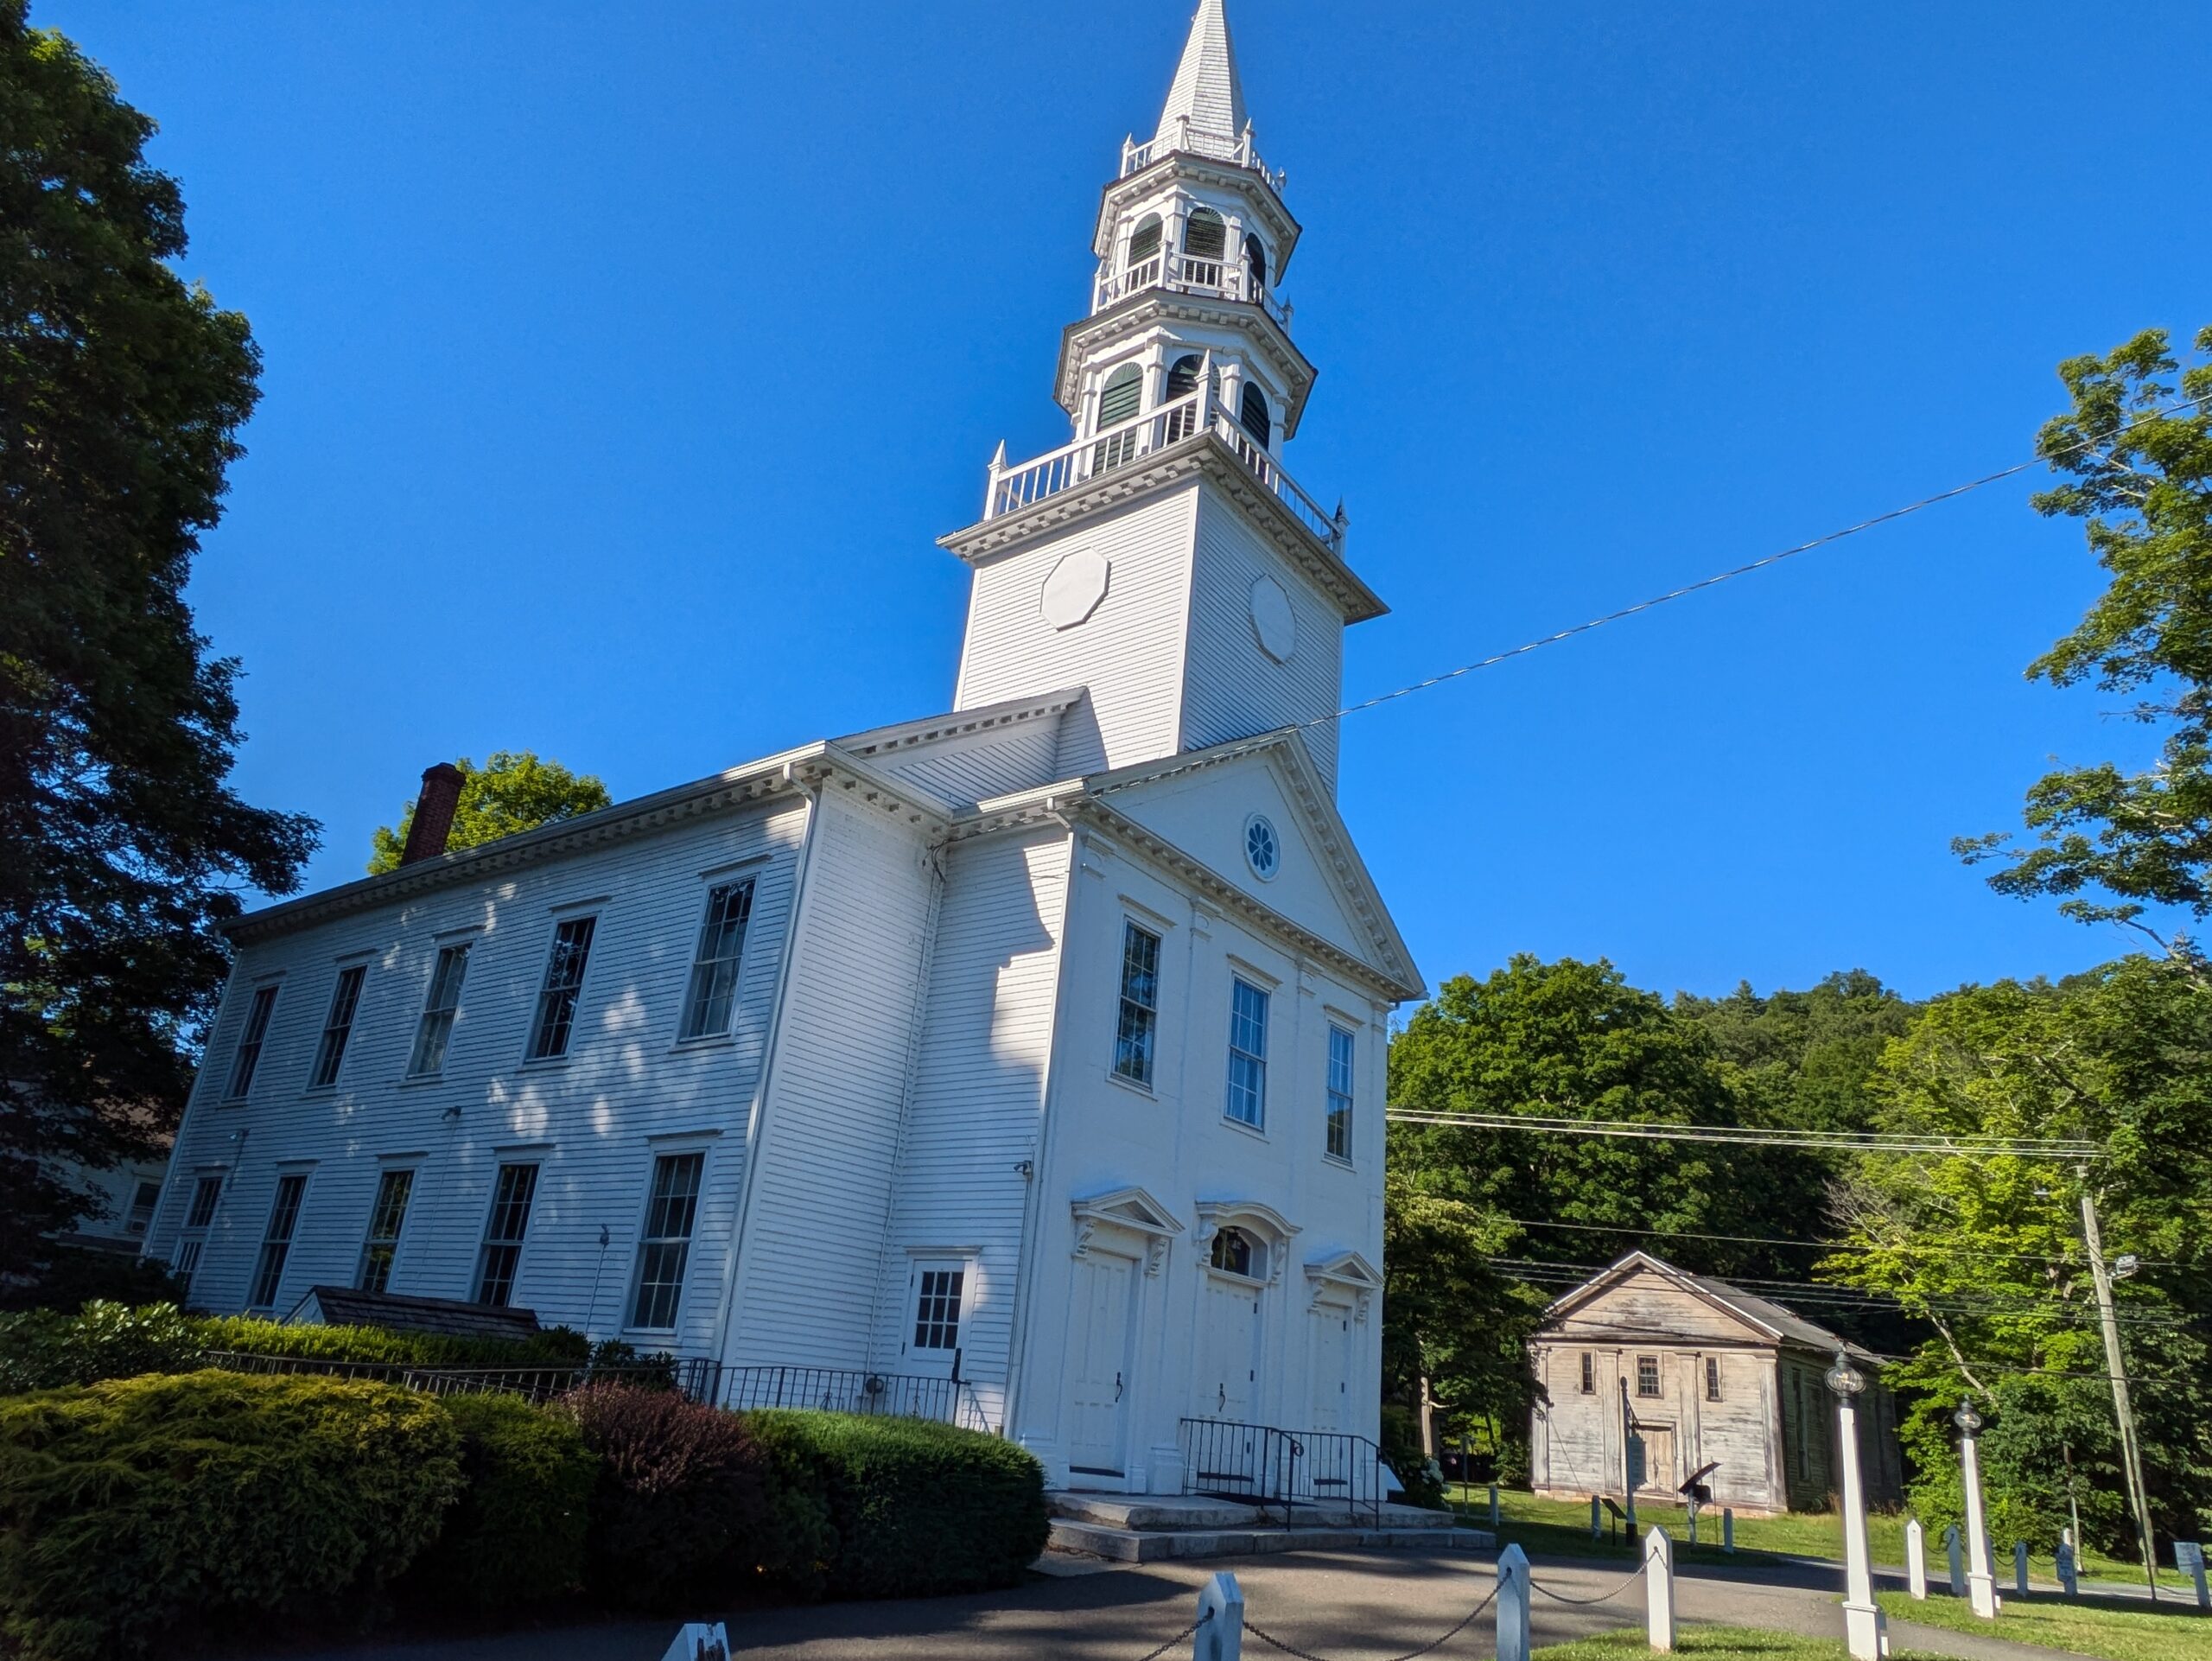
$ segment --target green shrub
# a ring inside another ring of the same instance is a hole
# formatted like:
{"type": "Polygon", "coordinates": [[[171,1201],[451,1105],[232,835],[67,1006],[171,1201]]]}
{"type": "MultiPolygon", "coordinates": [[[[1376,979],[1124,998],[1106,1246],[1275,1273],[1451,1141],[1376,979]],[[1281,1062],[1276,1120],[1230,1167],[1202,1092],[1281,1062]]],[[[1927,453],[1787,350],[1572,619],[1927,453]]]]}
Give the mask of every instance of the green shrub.
{"type": "Polygon", "coordinates": [[[197,1317],[202,1349],[208,1352],[413,1365],[512,1367],[581,1365],[591,1357],[592,1346],[583,1335],[566,1327],[550,1328],[527,1339],[474,1338],[391,1331],[372,1327],[289,1325],[250,1316],[197,1317]]]}
{"type": "Polygon", "coordinates": [[[581,1589],[584,1581],[587,1524],[600,1464],[572,1419],[509,1395],[473,1394],[444,1397],[442,1403],[460,1431],[462,1490],[434,1543],[417,1561],[400,1588],[403,1598],[442,1607],[486,1613],[556,1599],[581,1589]]]}
{"type": "Polygon", "coordinates": [[[133,1306],[182,1301],[185,1288],[162,1263],[88,1246],[57,1245],[49,1258],[29,1276],[0,1283],[0,1311],[44,1309],[72,1314],[94,1300],[133,1306]]]}
{"type": "Polygon", "coordinates": [[[823,1496],[836,1537],[836,1553],[821,1578],[837,1594],[866,1597],[911,1596],[969,1591],[1014,1584],[1045,1548],[1048,1531],[1042,1467],[1028,1453],[1004,1440],[927,1421],[777,1410],[743,1416],[784,1485],[803,1480],[823,1496]]]}
{"type": "Polygon", "coordinates": [[[1411,1409],[1387,1403],[1381,1409],[1379,1448],[1383,1460],[1398,1479],[1405,1492],[1398,1497],[1401,1503],[1435,1509],[1444,1506],[1446,1488],[1440,1473],[1421,1452],[1417,1417],[1411,1409]]]}
{"type": "Polygon", "coordinates": [[[594,1348],[582,1333],[556,1327],[527,1339],[469,1338],[393,1332],[368,1327],[289,1326],[262,1318],[188,1316],[169,1303],[131,1307],[95,1300],[76,1314],[44,1309],[0,1316],[0,1394],[89,1384],[101,1379],[194,1369],[205,1353],[238,1352],[265,1356],[418,1366],[514,1367],[650,1365],[656,1358],[640,1358],[625,1346],[594,1348]]]}
{"type": "Polygon", "coordinates": [[[43,1309],[0,1316],[0,1395],[90,1384],[99,1379],[190,1369],[202,1346],[198,1323],[168,1303],[132,1307],[94,1300],[76,1314],[43,1309]]]}
{"type": "Polygon", "coordinates": [[[208,1371],[180,1377],[151,1376],[0,1401],[0,1621],[27,1661],[77,1661],[172,1649],[198,1629],[235,1629],[251,1620],[373,1607],[378,1591],[429,1543],[460,1486],[458,1432],[435,1400],[385,1385],[313,1377],[257,1377],[208,1371]]]}
{"type": "Polygon", "coordinates": [[[771,1516],[766,1461],[739,1416],[690,1401],[671,1391],[602,1385],[575,1391],[560,1403],[601,1462],[591,1509],[587,1575],[591,1590],[608,1601],[652,1610],[683,1601],[721,1601],[751,1592],[771,1516]]]}

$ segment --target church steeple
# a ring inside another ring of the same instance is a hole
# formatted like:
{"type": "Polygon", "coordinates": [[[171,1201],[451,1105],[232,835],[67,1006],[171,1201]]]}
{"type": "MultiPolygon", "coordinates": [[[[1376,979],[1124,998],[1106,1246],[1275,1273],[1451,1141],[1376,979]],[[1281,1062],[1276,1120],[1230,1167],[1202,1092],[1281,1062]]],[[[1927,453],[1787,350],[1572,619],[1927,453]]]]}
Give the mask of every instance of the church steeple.
{"type": "Polygon", "coordinates": [[[1192,131],[1237,140],[1249,124],[1223,0],[1200,0],[1154,138],[1154,148],[1192,149],[1188,135],[1192,131]]]}
{"type": "Polygon", "coordinates": [[[993,457],[980,521],[941,540],[976,571],[955,707],[963,710],[1081,686],[1088,696],[1060,737],[1064,773],[1122,766],[1296,724],[1324,780],[1332,780],[1342,629],[1385,609],[1345,562],[1346,523],[1290,475],[1283,448],[1297,434],[1317,372],[1294,340],[1281,285],[1301,232],[1283,200],[1284,179],[1257,156],[1223,0],[1198,0],[1157,130],[1147,140],[1125,139],[1117,170],[1103,191],[1091,247],[1098,263],[1085,314],[1063,331],[1054,395],[1073,423],[1070,442],[1026,462],[993,457]]]}

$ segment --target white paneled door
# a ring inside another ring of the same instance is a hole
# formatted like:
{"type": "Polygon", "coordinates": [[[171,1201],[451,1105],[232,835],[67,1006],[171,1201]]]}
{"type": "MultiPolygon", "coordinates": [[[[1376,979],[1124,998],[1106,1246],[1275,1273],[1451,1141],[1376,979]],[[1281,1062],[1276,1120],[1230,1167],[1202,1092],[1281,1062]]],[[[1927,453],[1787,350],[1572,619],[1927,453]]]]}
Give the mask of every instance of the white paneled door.
{"type": "Polygon", "coordinates": [[[1324,1303],[1314,1308],[1309,1320],[1312,1337],[1309,1416],[1305,1429],[1325,1432],[1340,1432],[1348,1429],[1351,1311],[1336,1304],[1324,1303]]]}
{"type": "Polygon", "coordinates": [[[1208,1277],[1194,1416],[1244,1422],[1255,1422],[1260,1305],[1259,1289],[1218,1274],[1208,1277]]]}
{"type": "Polygon", "coordinates": [[[1123,1474],[1128,1393],[1129,1336],[1135,1265],[1134,1260],[1095,1251],[1076,1262],[1071,1307],[1067,1365],[1070,1395],[1067,1461],[1073,1476],[1120,1478],[1123,1474]]]}

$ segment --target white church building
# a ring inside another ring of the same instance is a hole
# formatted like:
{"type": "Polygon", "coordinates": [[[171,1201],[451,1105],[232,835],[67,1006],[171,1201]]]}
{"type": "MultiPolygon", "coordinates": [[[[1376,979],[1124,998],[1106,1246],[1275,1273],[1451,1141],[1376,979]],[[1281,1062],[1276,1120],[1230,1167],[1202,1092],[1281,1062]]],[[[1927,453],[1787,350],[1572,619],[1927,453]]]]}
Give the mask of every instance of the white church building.
{"type": "Polygon", "coordinates": [[[1342,630],[1386,609],[1345,562],[1344,527],[1283,469],[1314,378],[1279,294],[1301,232],[1255,149],[1220,0],[1202,0],[1154,135],[1124,145],[1098,211],[1087,315],[1064,331],[1056,384],[1074,442],[1034,461],[990,464],[981,520],[941,539],[973,582],[951,710],[801,748],[468,851],[443,850],[454,776],[434,767],[401,868],[255,912],[231,926],[236,962],[146,1244],[207,1309],[289,1314],[319,1286],[490,1304],[733,1370],[810,1367],[882,1382],[953,1376],[980,1422],[1035,1452],[1058,1486],[1166,1493],[1186,1483],[1187,1420],[1376,1434],[1387,1018],[1422,982],[1335,805],[1342,630]]]}

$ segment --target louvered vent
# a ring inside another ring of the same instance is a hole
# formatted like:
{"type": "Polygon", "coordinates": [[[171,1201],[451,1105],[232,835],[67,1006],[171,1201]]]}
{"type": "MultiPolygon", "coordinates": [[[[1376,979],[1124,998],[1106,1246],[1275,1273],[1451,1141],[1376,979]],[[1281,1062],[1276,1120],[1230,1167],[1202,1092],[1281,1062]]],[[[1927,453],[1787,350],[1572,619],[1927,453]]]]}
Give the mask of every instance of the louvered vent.
{"type": "Polygon", "coordinates": [[[1139,223],[1131,236],[1127,256],[1128,267],[1133,268],[1157,255],[1160,249],[1162,239],[1162,222],[1157,214],[1150,214],[1139,223]]]}
{"type": "Polygon", "coordinates": [[[1225,256],[1226,226],[1222,216],[1211,208],[1200,207],[1192,213],[1185,226],[1184,251],[1193,258],[1218,260],[1225,256]]]}
{"type": "Polygon", "coordinates": [[[1249,381],[1243,386],[1240,405],[1240,421],[1246,430],[1263,448],[1270,442],[1271,418],[1266,397],[1257,385],[1249,381]]]}
{"type": "Polygon", "coordinates": [[[1141,371],[1134,366],[1126,366],[1112,373],[1104,385],[1100,398],[1097,425],[1101,430],[1118,425],[1136,417],[1141,407],[1142,382],[1141,371]]]}
{"type": "Polygon", "coordinates": [[[1198,354],[1186,354],[1175,360],[1169,369],[1166,386],[1166,398],[1170,402],[1194,392],[1198,387],[1202,360],[1198,354]]]}

